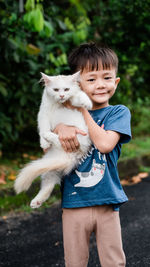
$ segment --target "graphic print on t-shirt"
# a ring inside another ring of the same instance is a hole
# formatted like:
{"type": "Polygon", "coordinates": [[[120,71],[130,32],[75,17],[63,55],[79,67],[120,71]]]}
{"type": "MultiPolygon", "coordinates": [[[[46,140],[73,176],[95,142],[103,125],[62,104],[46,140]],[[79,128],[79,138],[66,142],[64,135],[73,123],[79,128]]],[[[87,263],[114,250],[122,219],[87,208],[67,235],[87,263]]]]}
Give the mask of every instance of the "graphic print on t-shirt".
{"type": "Polygon", "coordinates": [[[94,186],[99,183],[102,179],[104,175],[105,171],[105,167],[104,158],[106,161],[106,159],[105,155],[103,155],[99,152],[97,152],[99,160],[102,160],[103,158],[103,162],[101,163],[97,163],[95,159],[93,159],[91,169],[87,172],[80,172],[76,170],[75,171],[75,172],[80,179],[80,182],[74,185],[76,187],[89,187],[94,186]]]}

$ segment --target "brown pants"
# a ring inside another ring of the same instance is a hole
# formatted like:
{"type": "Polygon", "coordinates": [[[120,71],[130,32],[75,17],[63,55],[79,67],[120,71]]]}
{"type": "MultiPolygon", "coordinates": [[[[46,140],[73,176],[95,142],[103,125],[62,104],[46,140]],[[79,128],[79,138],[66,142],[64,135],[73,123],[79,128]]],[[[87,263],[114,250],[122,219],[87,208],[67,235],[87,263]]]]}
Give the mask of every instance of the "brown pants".
{"type": "Polygon", "coordinates": [[[63,209],[63,235],[64,243],[65,265],[67,267],[86,267],[88,263],[89,253],[89,241],[91,233],[95,232],[98,251],[101,267],[125,267],[125,257],[122,246],[122,242],[119,212],[113,210],[112,205],[106,205],[102,206],[88,207],[81,208],[67,209],[63,209]]]}

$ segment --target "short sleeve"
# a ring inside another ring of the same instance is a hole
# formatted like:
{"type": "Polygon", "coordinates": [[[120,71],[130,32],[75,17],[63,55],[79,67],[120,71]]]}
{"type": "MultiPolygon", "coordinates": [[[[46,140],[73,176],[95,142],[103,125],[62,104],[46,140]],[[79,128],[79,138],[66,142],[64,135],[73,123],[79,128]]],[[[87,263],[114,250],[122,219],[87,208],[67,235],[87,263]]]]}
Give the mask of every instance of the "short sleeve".
{"type": "Polygon", "coordinates": [[[115,131],[121,134],[120,142],[121,144],[129,142],[131,138],[131,114],[128,108],[123,105],[116,105],[113,110],[110,112],[109,116],[104,124],[105,131],[106,130],[108,130],[115,131]]]}

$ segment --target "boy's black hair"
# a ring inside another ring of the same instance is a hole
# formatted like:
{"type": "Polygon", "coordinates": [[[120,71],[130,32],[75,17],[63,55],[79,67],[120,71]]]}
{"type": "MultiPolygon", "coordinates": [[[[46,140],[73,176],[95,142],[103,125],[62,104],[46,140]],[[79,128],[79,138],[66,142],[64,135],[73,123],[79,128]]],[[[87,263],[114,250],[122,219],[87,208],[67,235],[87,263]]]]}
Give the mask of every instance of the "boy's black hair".
{"type": "Polygon", "coordinates": [[[96,44],[92,42],[93,43],[86,43],[82,44],[78,47],[72,51],[68,58],[68,63],[70,67],[72,73],[74,73],[79,70],[81,70],[81,73],[85,68],[89,71],[98,70],[102,67],[101,66],[105,69],[109,69],[113,67],[116,69],[116,73],[117,73],[118,67],[118,58],[116,54],[112,49],[105,47],[100,47],[96,45],[96,44]]]}

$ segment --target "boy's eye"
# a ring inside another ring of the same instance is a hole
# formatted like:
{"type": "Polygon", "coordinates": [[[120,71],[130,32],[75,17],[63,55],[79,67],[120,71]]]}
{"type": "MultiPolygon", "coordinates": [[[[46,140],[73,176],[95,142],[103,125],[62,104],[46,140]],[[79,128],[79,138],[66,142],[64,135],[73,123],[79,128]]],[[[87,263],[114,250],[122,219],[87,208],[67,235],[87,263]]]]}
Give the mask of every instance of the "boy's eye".
{"type": "Polygon", "coordinates": [[[57,88],[53,88],[54,91],[57,92],[60,90],[57,88]]]}
{"type": "Polygon", "coordinates": [[[69,91],[69,88],[65,88],[64,91],[69,91]]]}
{"type": "Polygon", "coordinates": [[[89,79],[86,81],[92,82],[96,80],[93,78],[89,79]]]}
{"type": "Polygon", "coordinates": [[[103,79],[108,80],[112,78],[113,77],[108,76],[103,79]]]}

